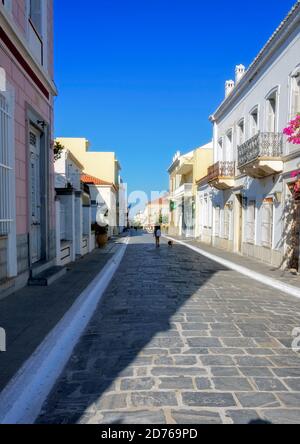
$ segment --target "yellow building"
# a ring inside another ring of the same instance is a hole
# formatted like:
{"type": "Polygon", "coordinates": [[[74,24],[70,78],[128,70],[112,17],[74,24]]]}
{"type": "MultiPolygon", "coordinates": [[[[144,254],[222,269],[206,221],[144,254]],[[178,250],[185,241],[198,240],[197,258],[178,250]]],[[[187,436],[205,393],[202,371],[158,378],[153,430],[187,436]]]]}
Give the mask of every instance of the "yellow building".
{"type": "Polygon", "coordinates": [[[89,175],[96,177],[113,184],[117,187],[119,186],[119,176],[121,169],[121,167],[114,152],[98,152],[90,151],[90,142],[84,138],[57,138],[56,140],[68,149],[84,166],[84,172],[89,175]]]}
{"type": "Polygon", "coordinates": [[[169,169],[170,191],[170,202],[169,233],[172,235],[176,235],[190,237],[194,237],[197,226],[197,221],[195,216],[197,214],[197,182],[207,175],[207,169],[213,162],[213,145],[210,143],[201,147],[195,149],[184,155],[179,152],[176,153],[173,159],[172,164],[169,169]]]}
{"type": "Polygon", "coordinates": [[[109,229],[111,234],[117,234],[123,228],[124,224],[120,219],[120,202],[126,201],[120,195],[123,191],[120,175],[121,167],[114,152],[96,152],[90,150],[90,144],[88,140],[84,138],[57,138],[56,141],[60,143],[73,154],[84,167],[83,173],[87,176],[92,177],[94,181],[102,181],[105,185],[94,187],[91,185],[93,222],[98,222],[97,215],[107,209],[109,213],[109,229]],[[95,196],[95,189],[97,192],[95,196]]]}

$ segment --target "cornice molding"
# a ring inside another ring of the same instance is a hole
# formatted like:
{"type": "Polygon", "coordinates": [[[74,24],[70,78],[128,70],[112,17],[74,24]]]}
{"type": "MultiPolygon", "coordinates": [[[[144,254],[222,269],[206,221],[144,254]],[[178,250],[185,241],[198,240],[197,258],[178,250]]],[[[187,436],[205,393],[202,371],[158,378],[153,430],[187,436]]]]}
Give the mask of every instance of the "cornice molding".
{"type": "MultiPolygon", "coordinates": [[[[45,86],[53,96],[56,96],[58,93],[55,83],[51,79],[48,74],[43,68],[35,59],[30,49],[26,40],[17,27],[13,21],[10,13],[6,10],[4,6],[0,2],[0,26],[11,42],[16,48],[29,66],[37,77],[43,82],[45,86]]],[[[0,43],[6,50],[6,45],[0,41],[0,43]]]]}
{"type": "Polygon", "coordinates": [[[252,81],[258,76],[259,72],[280,46],[295,29],[300,23],[300,0],[298,1],[270,38],[254,60],[239,83],[235,87],[228,97],[223,101],[214,114],[209,117],[210,121],[214,122],[219,119],[224,112],[234,103],[238,96],[242,94],[252,81]]]}

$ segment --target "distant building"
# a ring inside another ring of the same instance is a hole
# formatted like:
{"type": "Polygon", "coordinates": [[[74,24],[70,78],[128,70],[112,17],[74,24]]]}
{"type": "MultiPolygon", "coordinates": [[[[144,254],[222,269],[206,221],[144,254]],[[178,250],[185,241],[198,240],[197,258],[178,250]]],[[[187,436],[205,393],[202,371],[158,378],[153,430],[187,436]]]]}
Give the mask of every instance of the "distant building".
{"type": "Polygon", "coordinates": [[[93,210],[93,219],[95,219],[95,209],[97,206],[99,214],[100,208],[105,203],[109,209],[109,224],[111,234],[117,234],[124,229],[124,215],[126,211],[123,206],[127,206],[125,200],[125,195],[126,191],[120,175],[121,167],[116,157],[116,154],[112,152],[104,152],[90,151],[90,144],[88,140],[84,138],[57,138],[57,141],[67,148],[82,164],[84,168],[84,174],[92,179],[92,190],[91,195],[93,210]],[[99,192],[97,196],[95,193],[97,188],[99,192]],[[122,204],[122,208],[120,213],[120,201],[122,204]],[[102,183],[97,183],[99,181],[102,183]]]}
{"type": "Polygon", "coordinates": [[[194,237],[199,230],[197,223],[199,219],[199,207],[197,203],[197,183],[200,178],[206,175],[208,166],[212,163],[213,155],[212,142],[186,154],[176,153],[169,169],[170,194],[169,199],[169,234],[190,237],[194,237]]]}
{"type": "Polygon", "coordinates": [[[142,225],[147,228],[152,228],[159,224],[163,226],[167,227],[169,223],[169,195],[164,196],[156,199],[152,201],[147,203],[142,219],[142,225]]]}

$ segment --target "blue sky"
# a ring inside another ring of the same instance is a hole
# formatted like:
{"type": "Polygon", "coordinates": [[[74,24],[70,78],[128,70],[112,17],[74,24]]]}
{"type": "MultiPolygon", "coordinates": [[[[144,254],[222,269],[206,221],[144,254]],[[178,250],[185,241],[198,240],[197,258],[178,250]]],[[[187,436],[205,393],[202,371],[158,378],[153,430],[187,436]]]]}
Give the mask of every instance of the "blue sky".
{"type": "Polygon", "coordinates": [[[122,175],[131,190],[163,190],[168,188],[167,169],[176,150],[186,152],[209,141],[212,133],[208,118],[224,97],[224,80],[234,78],[234,65],[242,63],[248,66],[257,53],[293,5],[296,0],[254,0],[250,2],[217,0],[212,1],[194,0],[91,0],[84,2],[77,0],[55,0],[55,79],[59,89],[59,96],[56,100],[55,136],[74,137],[85,137],[91,141],[93,149],[104,151],[116,151],[123,168],[122,175]]]}

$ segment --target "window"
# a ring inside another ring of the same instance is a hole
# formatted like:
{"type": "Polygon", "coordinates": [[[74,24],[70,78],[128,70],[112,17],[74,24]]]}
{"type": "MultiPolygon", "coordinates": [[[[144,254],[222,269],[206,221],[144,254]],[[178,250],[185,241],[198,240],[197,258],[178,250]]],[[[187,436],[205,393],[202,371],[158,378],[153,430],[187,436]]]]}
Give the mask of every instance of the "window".
{"type": "Polygon", "coordinates": [[[258,118],[259,120],[258,108],[256,108],[251,112],[250,117],[250,137],[251,137],[255,136],[258,132],[258,118]]]}
{"type": "Polygon", "coordinates": [[[29,18],[36,31],[39,35],[41,38],[42,34],[42,0],[30,0],[29,18]]]}
{"type": "Polygon", "coordinates": [[[223,138],[220,138],[218,141],[218,159],[221,159],[219,160],[223,159],[223,138]]]}
{"type": "Polygon", "coordinates": [[[273,203],[272,199],[267,199],[265,200],[262,206],[262,245],[268,248],[272,248],[273,228],[273,203]]]}
{"type": "Polygon", "coordinates": [[[0,149],[0,236],[6,236],[10,233],[11,217],[11,192],[10,185],[12,170],[10,156],[11,151],[10,149],[11,127],[11,117],[8,103],[4,95],[0,94],[0,134],[1,138],[0,149]]]}
{"type": "Polygon", "coordinates": [[[238,146],[242,145],[245,141],[245,123],[243,118],[238,124],[238,146]]]}
{"type": "Polygon", "coordinates": [[[231,129],[227,134],[226,137],[226,151],[225,155],[223,159],[224,161],[228,161],[233,158],[232,148],[233,134],[231,129]]]}
{"type": "Polygon", "coordinates": [[[277,128],[277,91],[275,91],[267,98],[266,105],[266,126],[267,132],[275,132],[277,128]]]}
{"type": "Polygon", "coordinates": [[[7,10],[11,12],[12,4],[11,0],[2,0],[2,4],[6,7],[7,10]]]}
{"type": "Polygon", "coordinates": [[[247,208],[247,212],[246,217],[247,215],[246,232],[246,241],[249,243],[253,243],[254,245],[255,239],[255,219],[256,213],[255,215],[256,209],[256,202],[253,200],[249,200],[248,203],[247,208]]]}
{"type": "Polygon", "coordinates": [[[30,48],[37,61],[42,65],[47,64],[47,52],[45,55],[43,51],[47,51],[47,45],[44,46],[43,42],[46,37],[46,15],[47,11],[46,6],[44,0],[27,0],[27,4],[28,24],[28,39],[30,48]]]}
{"type": "Polygon", "coordinates": [[[291,108],[291,119],[293,119],[296,115],[300,113],[300,70],[299,68],[299,72],[295,74],[292,78],[292,89],[291,108]]]}

